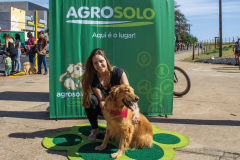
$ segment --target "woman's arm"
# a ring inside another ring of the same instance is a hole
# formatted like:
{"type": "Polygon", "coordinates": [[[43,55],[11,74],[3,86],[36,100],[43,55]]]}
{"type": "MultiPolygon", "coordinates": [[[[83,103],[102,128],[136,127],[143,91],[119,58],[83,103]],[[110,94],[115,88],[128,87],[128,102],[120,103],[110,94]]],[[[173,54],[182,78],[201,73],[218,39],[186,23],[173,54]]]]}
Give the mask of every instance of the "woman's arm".
{"type": "Polygon", "coordinates": [[[102,109],[105,103],[105,97],[102,93],[100,89],[92,88],[92,89],[94,93],[97,97],[99,101],[99,105],[101,109],[102,109]]]}
{"type": "Polygon", "coordinates": [[[120,80],[120,84],[124,84],[129,85],[129,81],[128,80],[125,72],[124,71],[120,80]]]}
{"type": "Polygon", "coordinates": [[[5,43],[5,47],[7,50],[8,46],[8,38],[6,38],[5,43]]]}
{"type": "Polygon", "coordinates": [[[17,41],[15,43],[15,47],[18,48],[21,46],[21,42],[17,41]]]}
{"type": "Polygon", "coordinates": [[[15,42],[15,47],[19,48],[18,47],[20,46],[20,42],[18,41],[15,42]]]}
{"type": "MultiPolygon", "coordinates": [[[[125,72],[123,72],[120,82],[120,84],[124,84],[129,85],[129,81],[128,80],[125,72]]],[[[136,102],[133,102],[135,108],[136,107],[138,106],[136,102]]]]}
{"type": "Polygon", "coordinates": [[[47,40],[45,40],[45,45],[43,49],[41,50],[43,51],[47,49],[47,40]]]}
{"type": "MultiPolygon", "coordinates": [[[[137,104],[137,102],[133,102],[133,106],[131,107],[133,112],[134,112],[134,116],[132,122],[133,124],[137,124],[139,121],[139,116],[140,118],[139,113],[140,110],[137,104]]],[[[129,81],[128,80],[125,72],[123,72],[120,82],[120,84],[124,84],[129,85],[129,81]]]]}
{"type": "Polygon", "coordinates": [[[34,47],[36,43],[36,41],[33,41],[33,45],[29,46],[32,48],[34,48],[34,47]]]}
{"type": "Polygon", "coordinates": [[[36,41],[34,41],[33,40],[32,45],[27,45],[31,48],[35,48],[34,47],[36,43],[36,41]]]}

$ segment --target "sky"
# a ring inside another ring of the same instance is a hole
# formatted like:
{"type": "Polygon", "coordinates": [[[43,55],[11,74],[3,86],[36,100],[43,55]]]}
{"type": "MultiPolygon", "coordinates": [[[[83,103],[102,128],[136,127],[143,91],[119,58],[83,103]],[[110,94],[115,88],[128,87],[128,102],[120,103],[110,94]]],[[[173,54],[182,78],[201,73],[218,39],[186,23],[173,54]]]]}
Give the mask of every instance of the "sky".
{"type": "MultiPolygon", "coordinates": [[[[175,0],[180,7],[181,12],[183,13],[188,20],[188,23],[192,25],[191,28],[191,34],[197,37],[199,41],[210,40],[214,39],[214,37],[218,37],[219,33],[219,0],[175,0]]],[[[223,41],[225,42],[226,37],[228,42],[230,36],[230,41],[233,41],[233,36],[236,42],[237,36],[240,38],[240,0],[222,0],[222,30],[223,41]]],[[[30,0],[28,1],[47,8],[49,8],[49,0],[30,0]]],[[[8,2],[15,1],[25,1],[23,0],[8,0],[8,2]]],[[[0,0],[0,2],[7,1],[5,0],[0,0]]]]}
{"type": "MultiPolygon", "coordinates": [[[[219,33],[219,0],[175,0],[179,6],[180,5],[181,5],[179,9],[185,16],[190,24],[192,25],[190,30],[191,34],[192,34],[197,37],[199,41],[213,39],[214,37],[218,37],[219,33]]],[[[225,38],[227,38],[227,43],[229,40],[229,36],[231,41],[233,41],[233,35],[236,42],[237,36],[240,38],[240,0],[222,0],[222,32],[223,42],[225,42],[225,38]]]]}

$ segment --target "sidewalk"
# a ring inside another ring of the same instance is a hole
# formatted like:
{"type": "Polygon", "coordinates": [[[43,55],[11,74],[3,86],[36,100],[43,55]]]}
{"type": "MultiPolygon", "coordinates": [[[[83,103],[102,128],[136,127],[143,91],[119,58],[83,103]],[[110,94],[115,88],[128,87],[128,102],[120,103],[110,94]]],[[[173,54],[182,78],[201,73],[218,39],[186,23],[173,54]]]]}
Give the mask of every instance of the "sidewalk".
{"type": "MultiPolygon", "coordinates": [[[[192,55],[192,51],[175,53],[175,65],[180,67],[187,72],[191,80],[191,89],[189,93],[182,97],[174,97],[174,102],[173,115],[168,118],[160,117],[148,117],[149,121],[163,130],[167,130],[181,133],[190,138],[190,145],[184,148],[175,150],[176,155],[175,160],[240,160],[240,108],[239,110],[240,102],[239,98],[240,84],[239,78],[240,72],[236,66],[213,64],[180,62],[179,60],[192,55]]],[[[0,77],[0,120],[1,126],[0,131],[0,160],[34,160],[67,160],[66,152],[46,150],[41,144],[44,137],[55,132],[69,130],[69,128],[77,124],[89,122],[86,118],[78,119],[65,119],[55,120],[49,119],[49,114],[46,110],[49,105],[49,75],[32,75],[34,76],[16,77],[0,77]]],[[[99,120],[100,123],[106,123],[105,120],[99,120]]]]}
{"type": "Polygon", "coordinates": [[[186,52],[182,54],[175,54],[175,65],[180,67],[187,72],[191,80],[191,89],[188,94],[181,98],[174,97],[174,115],[170,117],[169,130],[176,125],[176,132],[179,132],[189,137],[191,141],[190,145],[182,149],[176,151],[176,159],[205,159],[219,159],[223,160],[228,159],[236,159],[240,160],[240,143],[235,143],[240,140],[240,113],[239,108],[240,102],[238,98],[234,97],[235,94],[239,94],[240,86],[240,82],[235,80],[239,78],[240,72],[237,66],[200,63],[191,63],[178,61],[184,58],[192,55],[192,52],[186,52]]]}

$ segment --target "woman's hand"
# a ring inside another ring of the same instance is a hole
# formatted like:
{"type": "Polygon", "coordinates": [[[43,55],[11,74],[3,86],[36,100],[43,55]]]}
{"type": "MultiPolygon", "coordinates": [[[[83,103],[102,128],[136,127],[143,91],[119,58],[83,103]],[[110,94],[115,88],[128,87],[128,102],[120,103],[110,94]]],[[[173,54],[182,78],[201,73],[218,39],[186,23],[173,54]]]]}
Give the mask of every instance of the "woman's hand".
{"type": "Polygon", "coordinates": [[[30,50],[30,46],[29,45],[25,45],[25,48],[29,50],[30,50]]]}
{"type": "Polygon", "coordinates": [[[140,110],[137,104],[138,103],[133,103],[133,106],[131,107],[134,114],[132,121],[133,124],[135,124],[139,123],[140,119],[139,110],[140,110]]]}
{"type": "Polygon", "coordinates": [[[43,55],[42,51],[38,51],[38,55],[43,55]]]}
{"type": "Polygon", "coordinates": [[[101,109],[103,109],[105,104],[105,101],[101,101],[99,105],[101,109]]]}

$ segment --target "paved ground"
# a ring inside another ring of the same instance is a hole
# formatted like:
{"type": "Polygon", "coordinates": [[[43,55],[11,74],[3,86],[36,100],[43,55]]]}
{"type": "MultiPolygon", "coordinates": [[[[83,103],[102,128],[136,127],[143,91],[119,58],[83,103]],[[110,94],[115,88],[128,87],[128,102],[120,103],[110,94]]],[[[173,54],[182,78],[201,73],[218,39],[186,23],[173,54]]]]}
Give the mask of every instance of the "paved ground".
{"type": "MultiPolygon", "coordinates": [[[[151,123],[160,127],[160,129],[182,133],[190,138],[190,145],[182,149],[177,149],[175,159],[180,160],[240,160],[240,102],[239,98],[240,84],[239,78],[240,72],[237,66],[213,64],[180,62],[182,61],[178,61],[192,54],[191,52],[185,51],[180,53],[176,53],[176,59],[175,64],[185,70],[191,79],[192,87],[189,93],[182,97],[174,97],[174,114],[168,118],[160,117],[149,118],[151,123]]],[[[66,152],[52,151],[45,149],[41,144],[44,137],[55,132],[60,131],[67,130],[74,125],[81,123],[87,123],[87,119],[74,119],[52,120],[48,119],[49,115],[46,109],[49,105],[49,90],[48,86],[49,76],[39,75],[34,75],[23,77],[0,77],[0,125],[0,160],[34,160],[67,160],[66,152]]],[[[103,119],[99,123],[106,123],[103,119]]]]}

